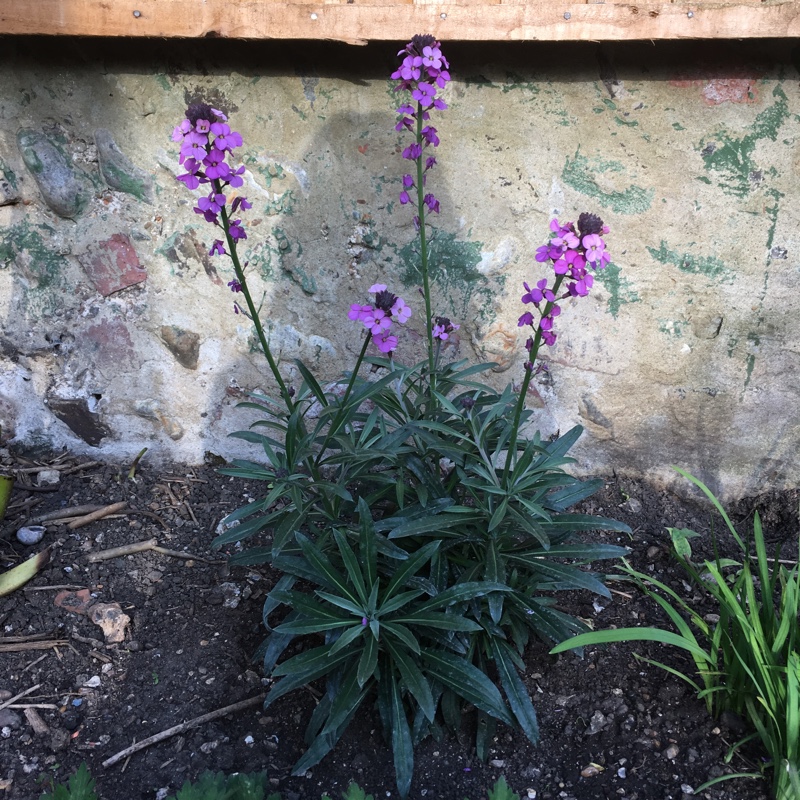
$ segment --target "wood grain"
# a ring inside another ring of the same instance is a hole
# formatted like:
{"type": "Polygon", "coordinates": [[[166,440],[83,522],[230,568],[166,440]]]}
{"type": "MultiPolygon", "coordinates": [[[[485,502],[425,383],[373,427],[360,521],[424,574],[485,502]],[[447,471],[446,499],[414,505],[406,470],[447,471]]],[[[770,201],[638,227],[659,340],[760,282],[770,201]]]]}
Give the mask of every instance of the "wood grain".
{"type": "Polygon", "coordinates": [[[263,0],[0,0],[0,34],[34,34],[74,36],[269,39],[320,39],[362,44],[372,40],[406,40],[417,32],[430,32],[442,40],[503,41],[555,41],[765,38],[800,36],[800,3],[795,0],[738,0],[734,2],[654,3],[562,1],[550,0],[495,2],[480,0],[446,3],[429,0],[322,0],[316,3],[263,0]]]}

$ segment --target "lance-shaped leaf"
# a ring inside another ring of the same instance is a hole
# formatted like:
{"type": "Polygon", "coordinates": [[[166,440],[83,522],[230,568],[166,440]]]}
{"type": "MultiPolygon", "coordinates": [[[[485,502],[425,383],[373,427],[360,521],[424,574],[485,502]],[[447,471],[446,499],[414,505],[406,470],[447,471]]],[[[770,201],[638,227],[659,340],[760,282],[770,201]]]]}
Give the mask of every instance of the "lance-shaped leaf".
{"type": "Polygon", "coordinates": [[[33,578],[41,569],[49,563],[50,559],[50,547],[41,552],[15,567],[0,575],[0,596],[4,596],[20,588],[33,578]]]}

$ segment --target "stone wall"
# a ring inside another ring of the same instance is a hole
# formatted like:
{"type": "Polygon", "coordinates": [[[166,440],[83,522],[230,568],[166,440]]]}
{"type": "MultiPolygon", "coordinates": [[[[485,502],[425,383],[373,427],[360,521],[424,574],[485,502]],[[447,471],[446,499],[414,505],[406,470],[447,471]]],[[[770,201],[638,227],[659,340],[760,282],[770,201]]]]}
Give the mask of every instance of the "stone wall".
{"type": "MultiPolygon", "coordinates": [[[[246,319],[234,313],[227,260],[207,255],[216,232],[192,211],[194,197],[176,180],[177,148],[169,137],[188,103],[201,98],[226,111],[244,139],[248,239],[241,251],[287,380],[295,378],[294,358],[302,358],[326,381],[353,364],[361,335],[345,312],[376,281],[388,283],[418,310],[397,353],[402,360],[419,356],[423,336],[411,213],[397,201],[403,167],[390,82],[397,44],[362,47],[316,44],[5,39],[0,52],[0,442],[61,448],[125,461],[147,446],[153,456],[198,463],[211,453],[229,457],[258,455],[226,435],[253,420],[235,404],[251,389],[272,390],[246,319]]],[[[582,423],[587,431],[576,451],[581,472],[635,474],[671,482],[670,464],[688,467],[727,497],[796,485],[800,476],[800,327],[797,164],[800,129],[797,53],[784,42],[701,43],[445,46],[452,69],[448,111],[439,115],[439,165],[432,176],[442,209],[432,248],[438,276],[435,308],[463,325],[448,344],[448,357],[497,361],[497,386],[521,380],[524,334],[517,327],[522,283],[545,276],[532,254],[545,240],[551,215],[573,220],[584,209],[600,214],[612,229],[607,239],[614,260],[588,298],[564,304],[557,345],[545,354],[551,370],[531,391],[539,426],[546,435],[582,423]]]]}

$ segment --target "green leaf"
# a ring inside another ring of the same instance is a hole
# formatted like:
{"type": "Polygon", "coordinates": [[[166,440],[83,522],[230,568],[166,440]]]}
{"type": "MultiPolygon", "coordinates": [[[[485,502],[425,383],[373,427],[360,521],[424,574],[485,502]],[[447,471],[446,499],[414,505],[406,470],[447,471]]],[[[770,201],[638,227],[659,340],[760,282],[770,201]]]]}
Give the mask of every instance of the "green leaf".
{"type": "Polygon", "coordinates": [[[508,711],[496,686],[479,670],[466,660],[445,651],[424,649],[421,655],[426,664],[429,674],[444,685],[475,706],[509,725],[513,725],[513,720],[508,711]]]}
{"type": "Polygon", "coordinates": [[[392,736],[392,742],[397,785],[401,798],[405,798],[409,793],[413,776],[414,756],[410,730],[402,701],[400,688],[394,676],[388,676],[390,692],[390,709],[392,736]]]}
{"type": "Polygon", "coordinates": [[[367,681],[372,677],[376,669],[378,660],[379,647],[377,638],[373,635],[367,635],[363,651],[358,665],[357,676],[358,688],[362,688],[367,681]]]}
{"type": "Polygon", "coordinates": [[[683,560],[689,562],[692,557],[692,550],[688,539],[698,537],[697,533],[688,529],[667,528],[672,540],[673,546],[677,555],[683,560]]]}
{"type": "Polygon", "coordinates": [[[658,629],[641,627],[642,628],[627,628],[599,631],[593,631],[577,635],[559,644],[551,649],[550,653],[555,654],[579,647],[608,643],[615,643],[633,641],[649,641],[672,645],[688,651],[693,655],[704,660],[708,660],[708,654],[699,646],[672,632],[658,629]]]}
{"type": "Polygon", "coordinates": [[[358,510],[360,525],[360,545],[363,553],[366,580],[366,584],[369,588],[377,583],[377,560],[375,540],[375,531],[370,509],[363,497],[359,497],[358,510]]]}
{"type": "Polygon", "coordinates": [[[392,598],[395,593],[404,587],[409,579],[416,574],[423,565],[432,558],[433,554],[438,550],[441,542],[433,540],[422,547],[399,566],[395,571],[393,576],[386,588],[381,602],[385,603],[392,598]]]}
{"type": "Polygon", "coordinates": [[[71,775],[68,781],[68,788],[61,784],[58,784],[53,787],[53,794],[43,794],[39,800],[98,800],[94,791],[95,783],[89,772],[86,762],[82,762],[75,774],[71,775]]]}
{"type": "Polygon", "coordinates": [[[488,800],[520,800],[520,796],[509,787],[503,775],[495,784],[492,790],[489,791],[488,796],[488,800]]]}
{"type": "Polygon", "coordinates": [[[509,645],[493,636],[491,642],[492,652],[501,682],[510,707],[527,738],[534,744],[538,744],[539,730],[535,711],[528,692],[509,654],[509,645]]]}
{"type": "Polygon", "coordinates": [[[341,595],[357,605],[359,599],[352,591],[344,578],[333,566],[329,560],[312,541],[298,532],[296,538],[307,560],[318,574],[323,577],[328,584],[332,584],[341,595]]]}
{"type": "Polygon", "coordinates": [[[328,398],[312,373],[300,359],[295,359],[295,363],[307,386],[322,406],[329,406],[328,398]]]}
{"type": "Polygon", "coordinates": [[[264,708],[268,707],[274,701],[288,692],[306,685],[312,681],[332,671],[353,655],[346,651],[330,657],[328,646],[323,646],[307,653],[301,654],[280,665],[277,669],[285,668],[287,676],[274,685],[268,694],[264,702],[264,708]],[[314,666],[303,671],[295,671],[295,666],[290,663],[309,655],[314,655],[315,659],[309,658],[306,663],[314,666]],[[327,651],[320,657],[316,657],[319,651],[327,651]]]}
{"type": "Polygon", "coordinates": [[[330,654],[332,655],[349,646],[354,641],[364,634],[365,627],[358,622],[351,628],[342,632],[338,639],[333,644],[331,647],[330,654]]]}
{"type": "Polygon", "coordinates": [[[415,662],[403,650],[392,642],[391,638],[386,638],[385,643],[387,649],[399,671],[403,681],[408,689],[419,705],[427,719],[432,722],[435,716],[436,707],[429,683],[415,662]]]}
{"type": "Polygon", "coordinates": [[[409,650],[415,654],[420,654],[420,646],[415,636],[403,625],[392,621],[383,623],[383,630],[393,635],[403,643],[409,650]]]}
{"type": "Polygon", "coordinates": [[[420,611],[393,619],[393,622],[426,626],[451,631],[476,632],[482,630],[481,626],[475,622],[455,614],[427,611],[420,611]]]}
{"type": "Polygon", "coordinates": [[[342,557],[344,565],[351,583],[355,588],[362,608],[366,608],[368,602],[367,597],[367,593],[360,565],[356,556],[344,535],[338,530],[334,530],[334,537],[342,557]]]}
{"type": "Polygon", "coordinates": [[[454,585],[416,607],[418,611],[435,609],[439,607],[467,601],[494,592],[512,592],[510,588],[503,584],[484,581],[472,581],[454,585]]]}

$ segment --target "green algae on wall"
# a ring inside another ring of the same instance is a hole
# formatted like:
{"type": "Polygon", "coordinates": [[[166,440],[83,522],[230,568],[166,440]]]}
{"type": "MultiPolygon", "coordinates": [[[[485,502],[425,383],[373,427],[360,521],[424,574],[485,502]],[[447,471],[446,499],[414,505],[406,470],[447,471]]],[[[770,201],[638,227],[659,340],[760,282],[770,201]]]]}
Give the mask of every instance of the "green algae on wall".
{"type": "Polygon", "coordinates": [[[594,174],[609,172],[624,172],[624,167],[620,162],[595,159],[590,160],[580,152],[579,147],[573,158],[567,157],[561,177],[567,185],[579,192],[598,201],[603,208],[609,208],[616,213],[625,214],[637,214],[645,212],[651,207],[655,189],[632,186],[622,191],[604,191],[598,184],[594,174]]]}
{"type": "MultiPolygon", "coordinates": [[[[449,303],[451,311],[434,307],[434,314],[454,313],[456,322],[465,321],[470,315],[482,321],[491,321],[494,317],[493,307],[497,288],[476,268],[481,261],[482,243],[457,240],[455,235],[438,230],[428,243],[430,276],[435,285],[435,296],[449,303]]],[[[419,266],[419,251],[417,242],[412,242],[398,249],[394,247],[400,260],[400,278],[405,286],[419,285],[421,281],[419,266]]],[[[495,278],[495,282],[503,286],[504,280],[495,278]]]]}
{"type": "Polygon", "coordinates": [[[620,269],[615,263],[608,263],[605,269],[596,273],[602,285],[606,288],[610,295],[607,305],[607,309],[614,319],[618,318],[620,307],[625,304],[642,302],[637,292],[630,288],[630,283],[620,273],[620,269]]]}
{"type": "MultiPolygon", "coordinates": [[[[788,99],[780,85],[776,85],[772,94],[776,102],[758,114],[749,133],[739,139],[723,131],[718,132],[711,140],[705,139],[698,146],[706,169],[719,174],[718,185],[723,192],[741,198],[748,194],[763,178],[763,174],[754,161],[753,155],[758,142],[765,139],[776,142],[779,130],[789,115],[788,99]]],[[[770,168],[770,174],[774,175],[774,168],[770,168]]]]}
{"type": "Polygon", "coordinates": [[[21,279],[18,283],[21,287],[20,302],[23,312],[31,318],[38,319],[52,316],[58,308],[63,307],[63,298],[67,288],[64,272],[68,264],[67,260],[57,251],[49,248],[44,241],[51,240],[56,229],[46,224],[31,226],[26,219],[9,228],[0,230],[0,265],[7,267],[16,262],[21,279]]]}
{"type": "Polygon", "coordinates": [[[729,282],[733,280],[733,271],[727,267],[719,258],[712,256],[703,257],[687,253],[680,254],[676,251],[668,249],[667,243],[662,240],[659,249],[648,247],[647,249],[653,259],[664,265],[672,265],[684,272],[691,274],[701,274],[711,279],[729,282]]]}

